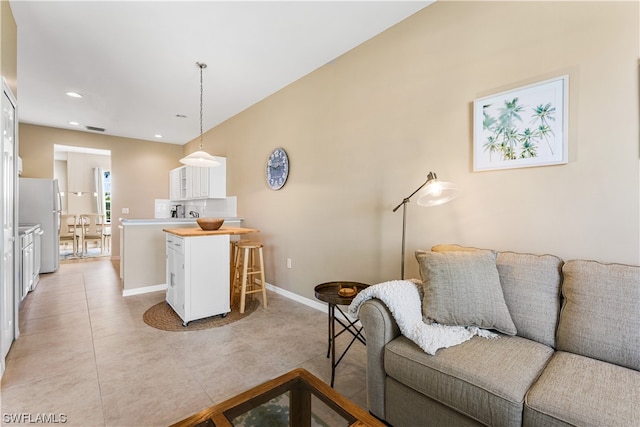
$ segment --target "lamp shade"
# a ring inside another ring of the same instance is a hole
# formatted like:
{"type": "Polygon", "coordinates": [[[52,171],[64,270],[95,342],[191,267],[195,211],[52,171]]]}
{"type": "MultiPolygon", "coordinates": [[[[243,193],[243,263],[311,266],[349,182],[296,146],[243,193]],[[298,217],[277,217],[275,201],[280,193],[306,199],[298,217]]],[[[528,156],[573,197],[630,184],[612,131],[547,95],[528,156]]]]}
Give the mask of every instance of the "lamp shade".
{"type": "Polygon", "coordinates": [[[203,167],[214,167],[219,166],[222,164],[214,158],[215,157],[201,150],[198,150],[180,159],[180,162],[186,165],[192,166],[203,167]]]}
{"type": "Polygon", "coordinates": [[[456,185],[449,182],[438,181],[436,173],[430,172],[427,176],[427,180],[397,206],[393,210],[395,213],[401,206],[403,209],[402,237],[401,279],[404,279],[405,247],[406,223],[406,206],[415,194],[418,198],[417,204],[423,206],[435,206],[443,204],[455,198],[456,194],[456,185]]]}
{"type": "Polygon", "coordinates": [[[437,206],[448,202],[455,198],[457,194],[457,187],[454,183],[443,181],[439,181],[436,177],[428,182],[426,186],[418,193],[418,197],[417,204],[421,206],[437,206]]]}

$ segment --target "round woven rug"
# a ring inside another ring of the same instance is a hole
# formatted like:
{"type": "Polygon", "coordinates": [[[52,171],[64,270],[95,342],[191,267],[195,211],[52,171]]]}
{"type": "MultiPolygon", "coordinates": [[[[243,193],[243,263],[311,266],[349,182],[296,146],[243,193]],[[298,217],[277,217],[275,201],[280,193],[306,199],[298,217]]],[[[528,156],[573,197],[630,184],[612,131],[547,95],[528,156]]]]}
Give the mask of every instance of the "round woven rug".
{"type": "Polygon", "coordinates": [[[146,324],[160,330],[181,332],[201,330],[223,326],[234,322],[246,317],[255,311],[259,305],[259,300],[255,299],[251,299],[246,302],[245,312],[241,314],[238,307],[234,306],[231,311],[226,317],[214,316],[202,319],[190,321],[186,327],[183,324],[182,320],[169,305],[166,301],[161,302],[148,309],[143,315],[143,319],[146,324]]]}

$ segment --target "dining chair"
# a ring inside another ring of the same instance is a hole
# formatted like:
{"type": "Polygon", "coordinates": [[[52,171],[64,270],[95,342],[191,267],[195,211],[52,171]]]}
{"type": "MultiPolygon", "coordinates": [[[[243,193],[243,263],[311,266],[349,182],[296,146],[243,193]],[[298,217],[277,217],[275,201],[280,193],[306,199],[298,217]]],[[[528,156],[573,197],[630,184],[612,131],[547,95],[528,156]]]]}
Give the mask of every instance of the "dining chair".
{"type": "Polygon", "coordinates": [[[64,214],[60,216],[60,224],[59,235],[60,241],[65,243],[69,241],[73,242],[72,243],[73,251],[74,256],[78,251],[78,247],[79,237],[78,231],[76,227],[77,218],[75,214],[64,214]]]}
{"type": "Polygon", "coordinates": [[[79,215],[82,228],[82,233],[83,255],[87,253],[87,245],[89,241],[100,242],[101,253],[104,253],[104,238],[103,233],[104,219],[104,215],[98,214],[83,214],[79,215]]]}
{"type": "Polygon", "coordinates": [[[103,228],[103,232],[102,230],[103,238],[103,242],[106,252],[109,253],[111,252],[111,225],[104,224],[103,228]]]}

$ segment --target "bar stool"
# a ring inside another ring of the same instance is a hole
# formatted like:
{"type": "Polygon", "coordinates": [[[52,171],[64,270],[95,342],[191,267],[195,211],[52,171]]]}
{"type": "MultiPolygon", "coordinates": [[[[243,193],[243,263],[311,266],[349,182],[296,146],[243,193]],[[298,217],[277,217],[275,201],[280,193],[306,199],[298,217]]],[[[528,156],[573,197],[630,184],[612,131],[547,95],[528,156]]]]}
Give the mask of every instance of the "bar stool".
{"type": "Polygon", "coordinates": [[[256,293],[262,292],[264,307],[267,307],[266,283],[264,272],[263,243],[252,241],[241,241],[236,244],[236,256],[237,256],[233,288],[235,295],[239,290],[240,298],[240,313],[244,313],[245,309],[245,305],[246,295],[256,293]],[[257,282],[257,275],[260,275],[260,283],[257,282]],[[257,258],[255,255],[257,251],[257,258]]]}
{"type": "Polygon", "coordinates": [[[246,243],[251,240],[245,239],[230,240],[230,303],[232,307],[234,302],[235,296],[234,289],[236,280],[241,281],[241,272],[238,268],[238,263],[239,253],[238,244],[242,243],[246,243]]]}

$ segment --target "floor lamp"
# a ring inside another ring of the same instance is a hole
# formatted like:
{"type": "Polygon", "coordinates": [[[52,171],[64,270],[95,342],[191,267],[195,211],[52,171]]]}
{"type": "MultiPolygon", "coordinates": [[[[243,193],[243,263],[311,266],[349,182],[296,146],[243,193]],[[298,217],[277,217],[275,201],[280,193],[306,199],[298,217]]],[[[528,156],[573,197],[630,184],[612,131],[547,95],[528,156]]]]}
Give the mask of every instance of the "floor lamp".
{"type": "Polygon", "coordinates": [[[439,181],[435,173],[429,172],[427,180],[392,210],[396,212],[401,206],[403,209],[402,242],[401,277],[404,280],[405,250],[406,222],[406,206],[414,195],[419,192],[417,204],[421,206],[436,206],[446,203],[455,198],[456,194],[456,185],[452,183],[448,182],[439,181]]]}

